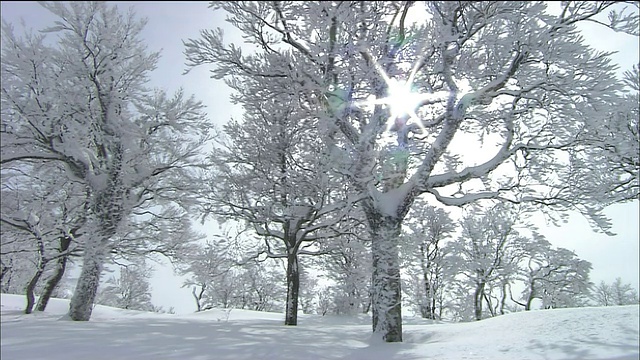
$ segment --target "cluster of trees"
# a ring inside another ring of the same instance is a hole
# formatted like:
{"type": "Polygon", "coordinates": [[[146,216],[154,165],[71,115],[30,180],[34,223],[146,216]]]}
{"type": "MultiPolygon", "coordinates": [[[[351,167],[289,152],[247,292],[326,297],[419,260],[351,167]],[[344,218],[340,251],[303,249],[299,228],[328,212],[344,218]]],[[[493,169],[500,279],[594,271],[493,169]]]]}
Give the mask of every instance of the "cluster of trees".
{"type": "MultiPolygon", "coordinates": [[[[605,27],[638,36],[638,14],[617,9],[614,2],[562,2],[560,13],[550,14],[544,2],[213,2],[211,8],[227,12],[229,21],[255,49],[247,55],[238,44],[225,44],[222,29],[202,30],[201,37],[184,42],[188,68],[213,63],[212,77],[223,80],[236,92],[231,100],[243,106],[243,118],[230,120],[216,137],[200,103],[180,92],[172,96],[145,86],[159,55],[148,52],[139,36],[145,22],[102,2],[41,3],[60,19],[44,32],[58,34],[53,44],[42,35],[17,36],[9,24],[2,24],[2,281],[21,266],[35,272],[26,289],[30,300],[42,274],[64,272],[66,262],[81,259],[81,271],[68,312],[72,320],[89,320],[104,266],[121,259],[134,264],[157,253],[176,259],[180,273],[187,275],[199,311],[218,305],[267,310],[284,305],[286,325],[296,325],[299,307],[339,313],[372,312],[372,331],[386,342],[402,341],[403,282],[411,305],[425,317],[479,318],[508,311],[507,297],[528,310],[537,298],[546,307],[575,306],[589,287],[590,264],[566,249],[554,248],[526,222],[527,214],[540,210],[557,222],[569,211],[580,211],[597,230],[608,232],[611,224],[600,212],[610,204],[639,198],[638,66],[618,78],[608,53],[599,53],[585,44],[576,25],[593,20],[605,27]],[[239,222],[243,250],[236,255],[216,241],[205,243],[191,227],[193,217],[239,222]],[[306,267],[316,265],[334,281],[330,289],[313,282],[306,267]],[[413,103],[400,108],[395,90],[405,84],[413,103]],[[454,222],[444,207],[462,208],[462,217],[454,222]],[[517,282],[525,287],[515,298],[510,288],[517,282]],[[408,17],[419,10],[425,16],[413,22],[408,17]]],[[[128,269],[104,293],[118,293],[118,306],[128,306],[134,287],[123,287],[128,269]]]]}
{"type": "Polygon", "coordinates": [[[572,307],[586,305],[590,295],[591,283],[588,276],[592,266],[589,262],[578,258],[574,252],[563,248],[555,248],[529,224],[518,221],[524,214],[517,209],[499,204],[486,210],[472,208],[456,224],[444,210],[426,207],[421,210],[420,223],[413,226],[413,230],[405,244],[410,253],[405,256],[410,273],[410,282],[406,287],[410,293],[409,298],[416,312],[429,319],[480,320],[485,317],[499,315],[520,309],[527,310],[534,308],[534,301],[538,300],[544,308],[572,307]],[[451,239],[450,235],[456,227],[460,230],[459,237],[451,239]],[[513,287],[523,289],[514,296],[513,287]]]}
{"type": "Polygon", "coordinates": [[[270,311],[279,310],[286,292],[283,287],[283,273],[277,265],[254,259],[244,260],[232,251],[233,246],[223,239],[215,242],[209,241],[196,251],[188,254],[182,258],[178,273],[187,277],[184,286],[190,288],[196,305],[196,311],[202,311],[214,308],[235,308],[262,311],[270,311]]]}
{"type": "MultiPolygon", "coordinates": [[[[221,28],[202,31],[200,38],[185,42],[188,66],[212,65],[212,78],[223,79],[235,92],[233,99],[246,110],[242,120],[225,125],[220,147],[213,155],[207,212],[217,217],[241,220],[264,241],[264,254],[287,259],[287,324],[295,324],[301,256],[334,251],[330,239],[353,235],[365,238],[371,250],[371,304],[373,332],[388,342],[402,341],[401,251],[403,227],[411,222],[410,212],[420,198],[447,206],[492,208],[495,203],[517,204],[525,212],[539,210],[558,221],[570,209],[584,214],[595,228],[608,232],[610,224],[601,212],[607,205],[638,198],[638,167],[637,67],[620,80],[607,54],[598,52],[586,45],[577,27],[581,21],[596,21],[604,27],[638,36],[638,14],[613,8],[614,2],[563,2],[559,13],[551,14],[543,2],[215,2],[210,7],[227,12],[227,21],[256,49],[245,53],[238,44],[226,44],[221,28]],[[403,84],[412,90],[415,103],[398,108],[393,91],[403,84]],[[408,20],[409,14],[422,10],[426,14],[415,23],[408,20]]],[[[489,259],[477,259],[473,246],[505,250],[510,237],[488,239],[469,227],[459,256],[482,267],[465,271],[465,276],[473,285],[476,310],[490,297],[488,287],[499,279],[508,284],[499,274],[504,264],[492,264],[489,259]]],[[[559,300],[551,286],[543,286],[539,276],[550,277],[544,256],[531,250],[529,298],[549,297],[549,307],[559,300]]],[[[501,236],[502,223],[491,234],[501,236]]]]}
{"type": "MultiPolygon", "coordinates": [[[[489,209],[470,208],[457,222],[447,210],[420,203],[421,207],[412,209],[411,221],[403,231],[401,252],[402,258],[403,303],[414,313],[427,319],[458,321],[478,320],[516,311],[601,305],[624,305],[638,303],[637,295],[631,284],[623,284],[619,278],[611,285],[603,283],[596,286],[590,280],[591,264],[567,249],[553,246],[537,231],[534,225],[518,221],[524,214],[519,209],[501,204],[489,209]]],[[[223,241],[207,244],[200,258],[180,272],[190,278],[184,285],[192,288],[198,311],[215,307],[260,310],[281,310],[286,300],[286,291],[278,285],[284,283],[286,262],[280,260],[276,268],[254,272],[250,271],[269,264],[255,261],[243,264],[228,254],[231,245],[223,241]],[[269,299],[273,307],[260,306],[254,299],[269,299]]],[[[351,237],[341,237],[323,243],[334,248],[323,256],[310,257],[300,262],[300,309],[305,313],[344,315],[370,314],[371,304],[370,259],[371,255],[370,240],[351,237]]],[[[245,250],[237,259],[250,256],[256,252],[245,250]]]]}
{"type": "Polygon", "coordinates": [[[1,107],[2,245],[2,280],[21,267],[30,268],[34,274],[27,287],[27,313],[31,311],[34,290],[42,276],[51,271],[37,308],[43,311],[52,290],[65,272],[66,262],[80,259],[81,271],[70,304],[69,317],[74,320],[89,320],[104,267],[115,261],[132,261],[156,254],[173,256],[199,237],[192,232],[190,212],[197,202],[197,193],[193,187],[203,166],[203,152],[211,137],[211,124],[204,113],[202,104],[186,96],[180,91],[173,95],[146,87],[159,55],[148,51],[139,34],[146,23],[103,2],[42,2],[43,6],[58,18],[55,24],[39,33],[16,34],[11,24],[2,23],[1,107]]]}
{"type": "Polygon", "coordinates": [[[632,287],[631,284],[623,284],[622,280],[619,276],[613,283],[608,284],[603,281],[593,288],[593,300],[600,306],[612,306],[623,305],[638,304],[639,300],[637,290],[632,287]]]}

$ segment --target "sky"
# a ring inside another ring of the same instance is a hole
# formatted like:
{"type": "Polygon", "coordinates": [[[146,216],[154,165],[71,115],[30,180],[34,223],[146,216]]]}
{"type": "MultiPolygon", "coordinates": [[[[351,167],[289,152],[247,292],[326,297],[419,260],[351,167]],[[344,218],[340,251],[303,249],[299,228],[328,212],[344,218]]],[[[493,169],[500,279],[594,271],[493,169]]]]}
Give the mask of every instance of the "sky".
{"type": "MultiPolygon", "coordinates": [[[[148,23],[142,34],[150,51],[162,51],[158,67],[151,75],[151,85],[172,92],[182,87],[187,95],[193,94],[206,105],[211,121],[219,126],[227,122],[231,117],[238,118],[242,116],[241,107],[229,103],[230,89],[220,80],[211,79],[206,66],[196,67],[184,76],[185,64],[183,40],[199,38],[199,31],[203,29],[213,29],[219,26],[224,28],[227,41],[239,44],[243,41],[239,34],[224,22],[225,14],[208,9],[208,2],[179,1],[133,2],[117,2],[119,8],[123,10],[133,6],[139,16],[148,18],[148,23]]],[[[594,233],[585,219],[579,214],[572,214],[568,222],[560,227],[545,223],[541,216],[538,220],[542,232],[553,245],[575,251],[580,258],[590,261],[594,265],[591,274],[592,283],[612,282],[618,277],[640,289],[639,207],[638,200],[630,203],[614,205],[606,209],[605,214],[612,218],[613,230],[617,235],[612,237],[601,233],[594,233]]],[[[620,51],[611,58],[625,70],[640,62],[638,39],[628,35],[614,33],[596,25],[581,25],[586,39],[594,47],[603,51],[620,51]]],[[[154,304],[166,308],[173,306],[178,313],[192,312],[196,308],[189,289],[181,288],[182,280],[172,274],[171,268],[167,265],[158,269],[152,283],[154,304]]],[[[12,23],[19,30],[21,17],[25,22],[28,28],[40,29],[53,23],[54,17],[33,1],[1,1],[1,18],[12,23]]],[[[202,229],[211,233],[217,232],[218,225],[211,220],[202,229]]]]}
{"type": "Polygon", "coordinates": [[[563,360],[567,359],[634,360],[640,356],[639,340],[639,309],[637,305],[544,310],[514,313],[477,322],[461,323],[441,323],[419,318],[404,318],[402,343],[384,344],[372,337],[369,317],[302,315],[295,329],[282,324],[283,314],[234,309],[229,312],[217,309],[186,315],[158,314],[119,309],[99,305],[95,308],[90,322],[61,321],[68,310],[68,300],[52,299],[45,312],[28,315],[22,314],[23,296],[1,294],[1,343],[0,354],[2,359],[61,360],[78,359],[107,360],[169,359],[192,360],[289,360],[310,359],[325,360],[338,359],[361,360],[422,360],[427,359],[450,360],[512,360],[563,360]]]}

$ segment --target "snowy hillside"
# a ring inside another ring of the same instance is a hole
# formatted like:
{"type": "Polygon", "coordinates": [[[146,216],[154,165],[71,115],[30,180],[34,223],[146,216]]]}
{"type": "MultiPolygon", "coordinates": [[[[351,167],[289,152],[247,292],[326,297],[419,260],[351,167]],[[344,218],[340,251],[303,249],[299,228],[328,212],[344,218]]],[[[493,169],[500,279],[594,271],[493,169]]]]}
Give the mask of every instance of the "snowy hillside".
{"type": "Polygon", "coordinates": [[[284,327],[282,314],[235,310],[228,312],[217,310],[187,315],[177,315],[148,313],[97,306],[90,322],[73,322],[62,319],[68,308],[67,300],[52,299],[48,311],[43,314],[23,315],[24,296],[1,294],[1,356],[2,360],[25,359],[71,360],[76,359],[125,359],[272,360],[359,359],[363,360],[482,359],[605,359],[626,360],[639,359],[639,306],[608,307],[534,311],[511,314],[474,323],[426,324],[420,319],[407,319],[404,343],[384,344],[371,341],[369,319],[326,317],[302,314],[298,327],[284,327]]]}

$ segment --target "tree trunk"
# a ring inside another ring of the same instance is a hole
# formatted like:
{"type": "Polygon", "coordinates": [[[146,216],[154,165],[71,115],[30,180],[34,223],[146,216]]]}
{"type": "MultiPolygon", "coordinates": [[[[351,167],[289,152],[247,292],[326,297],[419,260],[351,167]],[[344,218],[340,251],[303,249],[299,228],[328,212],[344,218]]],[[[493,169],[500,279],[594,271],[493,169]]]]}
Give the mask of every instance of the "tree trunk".
{"type": "Polygon", "coordinates": [[[535,289],[533,281],[530,285],[529,292],[529,296],[528,294],[527,301],[525,307],[525,311],[529,311],[531,308],[532,301],[534,300],[535,296],[535,289]]]}
{"type": "MultiPolygon", "coordinates": [[[[53,292],[64,275],[69,254],[61,256],[57,259],[55,271],[52,277],[48,280],[36,306],[36,311],[45,311],[46,307],[51,296],[53,292]]],[[[71,242],[70,238],[65,236],[59,239],[60,243],[59,249],[60,253],[67,251],[69,247],[71,242]]]]}
{"type": "Polygon", "coordinates": [[[476,289],[474,293],[474,311],[475,319],[477,320],[481,320],[482,318],[482,307],[485,282],[481,282],[476,285],[476,289]]]}
{"type": "Polygon", "coordinates": [[[1,282],[4,278],[5,274],[8,274],[11,269],[11,267],[9,266],[5,266],[0,260],[1,270],[2,268],[0,275],[0,280],[1,282]]]}
{"type": "Polygon", "coordinates": [[[424,314],[422,314],[422,318],[434,319],[434,307],[432,307],[432,302],[434,302],[433,292],[430,281],[426,272],[423,275],[423,282],[425,294],[425,299],[424,303],[425,309],[424,314]]]}
{"type": "Polygon", "coordinates": [[[504,307],[505,309],[506,295],[506,281],[502,286],[502,292],[500,302],[500,306],[499,311],[501,315],[503,315],[505,314],[504,307]]]}
{"type": "Polygon", "coordinates": [[[297,254],[293,253],[288,255],[287,260],[287,293],[285,317],[285,325],[297,325],[298,304],[300,280],[297,254]]]}
{"type": "Polygon", "coordinates": [[[70,302],[69,317],[75,321],[87,321],[90,319],[96,295],[103,266],[103,256],[98,251],[95,247],[87,246],[83,261],[82,270],[75,289],[74,294],[70,302]]]}
{"type": "Polygon", "coordinates": [[[490,313],[491,317],[495,317],[495,309],[493,306],[493,304],[490,297],[488,296],[486,292],[483,291],[483,295],[482,295],[485,300],[487,304],[487,307],[490,313]]]}
{"type": "Polygon", "coordinates": [[[45,259],[44,243],[42,239],[39,234],[39,229],[33,233],[36,235],[38,247],[37,248],[38,259],[36,267],[36,272],[31,279],[27,285],[25,290],[26,294],[26,298],[27,302],[25,310],[25,314],[30,314],[33,309],[35,297],[34,298],[34,293],[36,285],[44,271],[46,264],[48,260],[45,259]]]}
{"type": "Polygon", "coordinates": [[[93,214],[97,232],[95,236],[88,238],[85,248],[82,269],[75,291],[70,303],[69,316],[73,321],[86,321],[90,319],[106,255],[108,254],[108,247],[110,239],[116,234],[119,225],[127,212],[124,205],[127,194],[127,190],[123,184],[122,161],[123,148],[120,143],[116,142],[108,145],[112,155],[111,166],[108,173],[109,177],[106,186],[94,195],[90,209],[93,214]]]}
{"type": "Polygon", "coordinates": [[[35,300],[34,291],[37,283],[44,271],[45,263],[39,262],[36,272],[31,279],[27,285],[25,290],[27,303],[24,312],[25,314],[29,314],[32,312],[35,300]]]}
{"type": "Polygon", "coordinates": [[[430,270],[430,259],[426,258],[429,255],[425,249],[424,243],[420,243],[420,260],[422,275],[422,279],[424,294],[424,298],[421,302],[420,307],[421,317],[428,319],[434,319],[434,311],[431,305],[433,297],[433,293],[431,285],[431,280],[429,276],[430,270]]]}
{"type": "Polygon", "coordinates": [[[205,291],[206,284],[204,283],[202,284],[201,285],[201,290],[198,295],[196,291],[196,287],[195,285],[192,289],[192,294],[196,302],[196,306],[197,306],[196,312],[198,312],[202,311],[202,307],[201,303],[203,295],[205,291]]]}
{"type": "Polygon", "coordinates": [[[401,219],[385,216],[379,213],[367,212],[372,231],[372,267],[373,271],[372,278],[372,296],[373,330],[374,334],[382,336],[384,342],[402,342],[401,290],[398,245],[401,226],[401,219]]]}
{"type": "Polygon", "coordinates": [[[363,305],[363,309],[362,313],[364,314],[368,314],[370,310],[371,306],[371,295],[370,293],[367,299],[368,299],[363,305]]]}
{"type": "Polygon", "coordinates": [[[436,303],[435,294],[432,298],[432,300],[430,306],[431,318],[432,320],[436,320],[437,319],[436,314],[436,303]]]}

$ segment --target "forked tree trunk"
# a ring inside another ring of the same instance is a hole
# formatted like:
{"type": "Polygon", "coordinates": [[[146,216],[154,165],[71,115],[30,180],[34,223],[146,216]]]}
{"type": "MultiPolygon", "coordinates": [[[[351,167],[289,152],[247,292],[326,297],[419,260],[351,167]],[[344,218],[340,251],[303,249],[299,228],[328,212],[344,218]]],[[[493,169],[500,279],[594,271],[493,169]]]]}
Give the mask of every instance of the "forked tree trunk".
{"type": "Polygon", "coordinates": [[[39,235],[36,235],[38,247],[37,248],[38,260],[36,266],[36,272],[28,283],[25,289],[27,303],[24,311],[26,315],[32,312],[35,300],[35,296],[34,294],[35,288],[40,278],[44,272],[45,267],[48,260],[45,259],[44,250],[44,244],[43,240],[38,233],[40,232],[35,230],[34,235],[37,234],[39,235]]]}
{"type": "MultiPolygon", "coordinates": [[[[55,271],[52,277],[48,280],[36,306],[36,311],[45,311],[47,304],[53,293],[58,284],[63,277],[66,269],[66,266],[69,256],[68,254],[61,256],[57,259],[56,264],[55,271]]],[[[65,236],[59,239],[60,243],[59,249],[60,253],[67,251],[69,247],[71,242],[71,238],[65,236]]]]}
{"type": "Polygon", "coordinates": [[[206,289],[206,283],[202,283],[201,285],[201,289],[199,293],[197,293],[195,285],[192,289],[192,294],[196,303],[197,308],[196,312],[199,312],[203,310],[202,304],[202,300],[204,293],[206,289]]]}
{"type": "Polygon", "coordinates": [[[300,280],[297,254],[289,254],[287,258],[287,293],[285,317],[285,325],[297,325],[298,304],[300,280]]]}
{"type": "Polygon", "coordinates": [[[402,342],[401,290],[398,245],[401,221],[397,218],[388,217],[378,213],[367,213],[373,234],[372,235],[372,299],[373,329],[374,335],[381,336],[384,342],[402,342]]]}
{"type": "Polygon", "coordinates": [[[24,312],[25,314],[29,314],[32,312],[35,300],[35,296],[34,294],[35,288],[37,283],[44,271],[44,263],[40,261],[37,268],[36,272],[31,279],[27,285],[25,290],[27,303],[24,312]]]}

